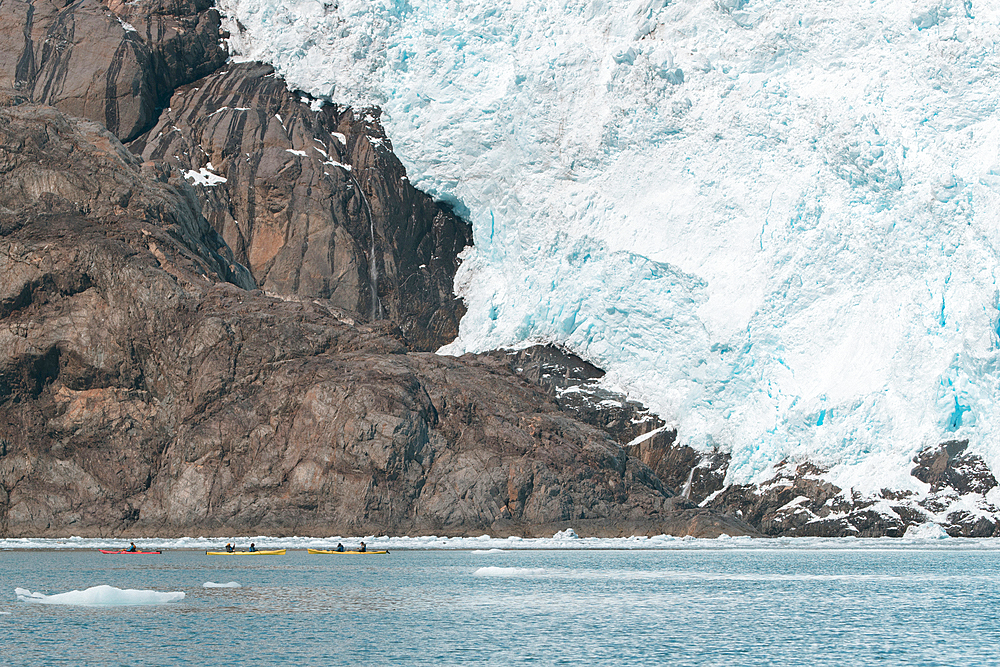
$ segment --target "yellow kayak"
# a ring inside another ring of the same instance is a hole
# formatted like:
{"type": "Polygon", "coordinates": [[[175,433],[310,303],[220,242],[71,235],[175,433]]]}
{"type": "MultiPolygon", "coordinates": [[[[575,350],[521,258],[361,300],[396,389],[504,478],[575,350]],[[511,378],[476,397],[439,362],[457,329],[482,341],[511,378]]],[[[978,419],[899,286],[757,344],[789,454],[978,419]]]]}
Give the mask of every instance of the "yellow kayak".
{"type": "Polygon", "coordinates": [[[283,555],[286,553],[286,549],[281,549],[277,550],[257,550],[252,552],[248,551],[235,551],[231,552],[223,551],[207,551],[206,555],[283,555]]]}
{"type": "Polygon", "coordinates": [[[354,554],[358,555],[379,554],[388,554],[388,550],[370,550],[362,552],[360,551],[347,551],[323,550],[308,548],[307,550],[308,554],[354,554]]]}

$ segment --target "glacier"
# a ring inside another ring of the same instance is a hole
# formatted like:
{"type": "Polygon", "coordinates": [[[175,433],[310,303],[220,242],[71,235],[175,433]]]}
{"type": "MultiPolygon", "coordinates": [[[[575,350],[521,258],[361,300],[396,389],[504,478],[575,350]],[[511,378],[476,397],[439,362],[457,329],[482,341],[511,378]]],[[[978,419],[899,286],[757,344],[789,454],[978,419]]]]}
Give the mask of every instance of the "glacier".
{"type": "Polygon", "coordinates": [[[609,371],[604,382],[643,402],[678,430],[681,444],[732,452],[728,482],[761,481],[783,460],[810,460],[830,467],[830,481],[866,493],[886,487],[927,490],[907,473],[915,451],[943,440],[969,439],[970,449],[1000,471],[1000,290],[1000,121],[1000,9],[993,3],[941,0],[220,0],[234,57],[271,62],[293,89],[340,104],[379,108],[393,148],[415,186],[456,207],[473,225],[475,246],[466,250],[455,287],[469,308],[448,355],[548,342],[561,345],[609,371]]]}

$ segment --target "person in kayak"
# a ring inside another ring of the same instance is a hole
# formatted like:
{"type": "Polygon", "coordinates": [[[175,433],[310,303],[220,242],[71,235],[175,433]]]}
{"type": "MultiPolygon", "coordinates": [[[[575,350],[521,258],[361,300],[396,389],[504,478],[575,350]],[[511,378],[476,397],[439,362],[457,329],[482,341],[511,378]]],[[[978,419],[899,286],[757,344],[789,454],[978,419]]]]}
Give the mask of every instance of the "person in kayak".
{"type": "Polygon", "coordinates": [[[344,546],[341,544],[343,543],[338,543],[336,550],[338,552],[344,552],[344,546]]]}
{"type": "Polygon", "coordinates": [[[358,550],[360,552],[366,552],[366,546],[364,542],[362,541],[358,550]]]}
{"type": "Polygon", "coordinates": [[[124,551],[128,552],[137,552],[138,550],[134,542],[130,542],[130,546],[124,551]]]}
{"type": "Polygon", "coordinates": [[[248,550],[250,552],[254,552],[256,551],[255,544],[253,543],[251,543],[248,550]]]}
{"type": "Polygon", "coordinates": [[[234,552],[235,548],[232,544],[228,543],[227,543],[225,547],[225,552],[230,553],[234,552]]]}

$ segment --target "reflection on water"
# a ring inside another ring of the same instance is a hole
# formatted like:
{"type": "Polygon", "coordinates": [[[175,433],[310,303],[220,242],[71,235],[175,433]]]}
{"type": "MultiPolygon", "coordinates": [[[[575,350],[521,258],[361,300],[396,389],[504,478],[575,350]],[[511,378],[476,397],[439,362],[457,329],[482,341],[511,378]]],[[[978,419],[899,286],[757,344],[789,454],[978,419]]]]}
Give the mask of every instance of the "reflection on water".
{"type": "Polygon", "coordinates": [[[230,665],[235,663],[408,665],[635,664],[991,664],[1000,633],[1000,573],[993,550],[822,549],[657,551],[396,552],[382,559],[325,558],[292,551],[285,556],[234,560],[209,557],[194,551],[170,551],[152,561],[109,557],[87,551],[7,551],[0,553],[0,629],[4,664],[168,664],[230,665]],[[51,594],[98,585],[185,592],[185,600],[167,606],[92,609],[21,604],[14,599],[15,586],[51,594]],[[206,582],[239,582],[242,588],[204,588],[206,582]]]}

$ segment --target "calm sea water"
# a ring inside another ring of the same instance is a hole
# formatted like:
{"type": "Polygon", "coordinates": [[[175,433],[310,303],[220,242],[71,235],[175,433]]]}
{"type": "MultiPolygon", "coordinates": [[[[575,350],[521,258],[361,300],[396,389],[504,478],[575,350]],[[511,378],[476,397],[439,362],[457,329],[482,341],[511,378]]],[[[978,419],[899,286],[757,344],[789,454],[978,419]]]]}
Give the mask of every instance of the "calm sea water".
{"type": "Polygon", "coordinates": [[[899,548],[707,548],[641,551],[394,551],[387,556],[320,556],[292,550],[286,556],[212,557],[198,551],[173,550],[158,556],[104,556],[93,550],[0,550],[0,613],[0,648],[3,665],[238,665],[242,664],[357,665],[771,665],[1000,665],[1000,570],[995,549],[899,548]],[[183,601],[160,606],[95,608],[28,604],[15,600],[14,587],[52,594],[99,585],[187,593],[183,601]],[[202,583],[239,581],[239,589],[205,589],[202,583]]]}

